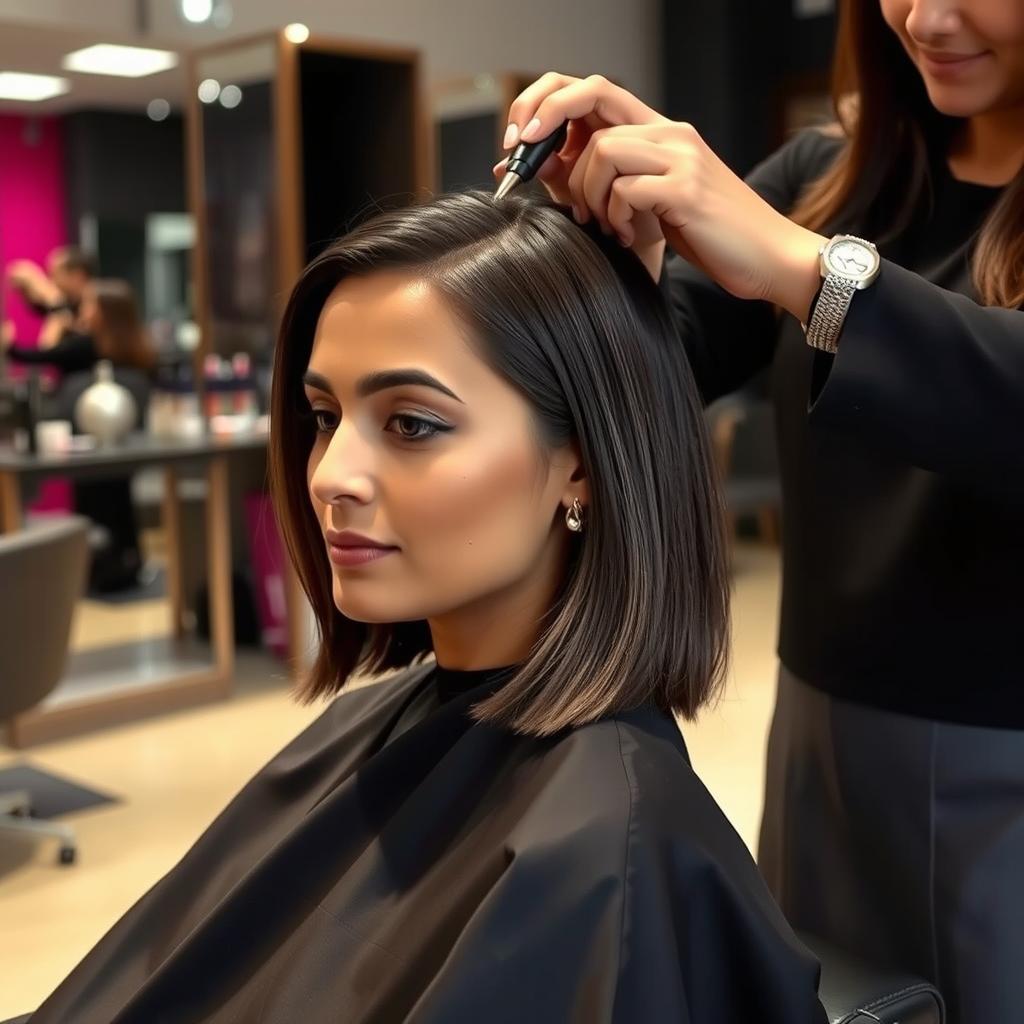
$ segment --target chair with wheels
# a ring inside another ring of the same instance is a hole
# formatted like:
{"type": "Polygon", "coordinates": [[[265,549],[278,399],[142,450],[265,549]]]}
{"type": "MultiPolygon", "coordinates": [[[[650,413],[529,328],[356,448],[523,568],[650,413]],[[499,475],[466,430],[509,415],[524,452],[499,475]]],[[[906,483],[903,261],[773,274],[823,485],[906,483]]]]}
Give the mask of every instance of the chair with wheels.
{"type": "MultiPolygon", "coordinates": [[[[65,669],[74,607],[84,588],[88,555],[88,521],[76,515],[37,524],[0,538],[0,579],[5,581],[0,590],[0,722],[40,704],[57,685],[65,669]]],[[[60,839],[60,863],[69,864],[75,860],[76,850],[73,830],[60,823],[33,819],[30,795],[26,791],[0,792],[0,841],[5,833],[31,834],[60,839]]]]}

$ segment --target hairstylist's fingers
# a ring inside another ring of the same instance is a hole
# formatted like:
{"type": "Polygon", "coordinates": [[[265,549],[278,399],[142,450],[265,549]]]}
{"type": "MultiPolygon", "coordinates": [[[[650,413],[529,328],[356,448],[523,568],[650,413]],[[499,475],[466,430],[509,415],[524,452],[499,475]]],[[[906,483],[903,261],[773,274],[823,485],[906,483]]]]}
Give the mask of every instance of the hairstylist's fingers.
{"type": "Polygon", "coordinates": [[[568,182],[576,161],[585,148],[590,139],[592,132],[585,122],[577,120],[569,122],[566,141],[558,152],[551,156],[538,171],[537,176],[553,199],[563,205],[571,205],[572,199],[569,189],[568,182]]]}
{"type": "Polygon", "coordinates": [[[648,174],[666,175],[671,166],[671,155],[667,148],[647,138],[617,129],[609,129],[595,134],[587,148],[588,152],[578,160],[570,178],[570,192],[575,206],[588,210],[594,215],[605,230],[609,230],[607,206],[612,184],[620,175],[648,174]]]}
{"type": "Polygon", "coordinates": [[[671,207],[666,201],[666,180],[663,175],[624,175],[616,179],[609,202],[609,219],[623,244],[635,247],[640,243],[649,241],[650,217],[657,218],[660,232],[678,254],[699,268],[704,269],[703,263],[686,241],[680,226],[671,224],[662,217],[671,214],[671,207]]]}
{"type": "Polygon", "coordinates": [[[503,142],[504,148],[509,149],[518,144],[522,130],[533,117],[536,110],[546,96],[579,79],[555,72],[547,72],[520,93],[510,106],[508,117],[508,125],[503,142]]]}
{"type": "Polygon", "coordinates": [[[567,138],[561,149],[546,160],[536,176],[545,186],[550,195],[558,202],[568,206],[572,201],[568,183],[570,175],[580,154],[584,151],[592,133],[583,121],[570,121],[567,138]]]}
{"type": "Polygon", "coordinates": [[[625,245],[631,245],[635,237],[634,219],[650,215],[649,211],[645,213],[642,207],[634,207],[630,199],[635,193],[636,183],[650,176],[632,175],[624,175],[615,179],[609,193],[606,216],[608,225],[625,245]]]}
{"type": "Polygon", "coordinates": [[[529,121],[521,127],[520,137],[526,142],[534,142],[544,138],[559,127],[565,120],[590,119],[592,129],[603,125],[644,124],[665,121],[663,117],[632,94],[599,75],[591,75],[585,79],[572,82],[546,95],[541,101],[529,121]]]}
{"type": "Polygon", "coordinates": [[[629,246],[648,245],[654,240],[663,236],[657,214],[661,197],[664,191],[664,183],[658,176],[646,175],[625,175],[616,178],[610,191],[607,209],[608,224],[623,244],[629,246]]]}
{"type": "MultiPolygon", "coordinates": [[[[589,165],[596,158],[601,159],[598,153],[598,143],[613,133],[620,136],[634,134],[634,126],[616,126],[612,128],[603,128],[592,133],[587,145],[574,162],[568,185],[574,207],[580,211],[579,223],[585,223],[591,215],[599,212],[590,208],[583,190],[583,184],[586,179],[589,165]]],[[[645,137],[650,133],[645,129],[641,131],[645,137]]],[[[608,145],[605,141],[602,146],[608,145]]]]}

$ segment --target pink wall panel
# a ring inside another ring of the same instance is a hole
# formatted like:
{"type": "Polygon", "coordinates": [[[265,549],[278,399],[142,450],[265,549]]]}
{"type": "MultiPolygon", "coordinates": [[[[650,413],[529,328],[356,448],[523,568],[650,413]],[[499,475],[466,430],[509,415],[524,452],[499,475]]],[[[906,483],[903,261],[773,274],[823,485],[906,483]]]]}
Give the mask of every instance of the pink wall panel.
{"type": "MultiPolygon", "coordinates": [[[[21,115],[0,114],[0,267],[4,268],[14,259],[27,258],[44,265],[47,254],[54,248],[67,242],[65,215],[61,121],[57,118],[30,118],[21,115]]],[[[3,306],[5,318],[14,320],[19,340],[35,340],[40,321],[10,289],[5,287],[3,306]]]]}
{"type": "MultiPolygon", "coordinates": [[[[30,118],[20,115],[0,114],[0,269],[4,270],[11,261],[25,257],[43,265],[49,252],[67,241],[65,216],[61,122],[56,118],[30,118]]],[[[41,321],[11,289],[4,285],[2,315],[15,323],[16,337],[21,341],[34,341],[41,321]]],[[[36,512],[66,510],[71,504],[70,486],[64,480],[52,479],[45,482],[31,511],[36,512]]]]}

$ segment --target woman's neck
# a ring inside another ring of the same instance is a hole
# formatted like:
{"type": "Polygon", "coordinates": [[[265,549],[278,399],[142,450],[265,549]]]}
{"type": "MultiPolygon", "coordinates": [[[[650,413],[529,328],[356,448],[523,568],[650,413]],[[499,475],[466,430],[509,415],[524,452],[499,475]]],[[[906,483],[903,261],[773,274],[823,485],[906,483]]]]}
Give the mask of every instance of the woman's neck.
{"type": "Polygon", "coordinates": [[[954,139],[949,155],[949,166],[955,178],[983,185],[1000,186],[1008,184],[1020,171],[1024,163],[1024,108],[994,111],[967,119],[954,139]]]}

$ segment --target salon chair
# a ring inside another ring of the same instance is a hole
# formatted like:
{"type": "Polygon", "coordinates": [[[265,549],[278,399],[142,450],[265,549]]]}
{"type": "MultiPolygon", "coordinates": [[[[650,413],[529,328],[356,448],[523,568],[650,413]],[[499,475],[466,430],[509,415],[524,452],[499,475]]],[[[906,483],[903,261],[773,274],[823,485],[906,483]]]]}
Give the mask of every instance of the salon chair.
{"type": "MultiPolygon", "coordinates": [[[[54,690],[64,673],[75,606],[82,593],[86,568],[88,522],[80,517],[68,516],[0,537],[0,660],[0,723],[38,705],[54,690]]],[[[75,860],[75,840],[73,831],[63,823],[31,817],[31,795],[23,790],[0,792],[0,843],[10,835],[50,837],[60,840],[60,863],[69,864],[75,860]]]]}
{"type": "Polygon", "coordinates": [[[929,982],[898,971],[883,970],[867,965],[815,936],[800,934],[800,939],[818,957],[822,969],[819,996],[827,1012],[829,1024],[945,1024],[945,1009],[941,995],[929,982]]]}

